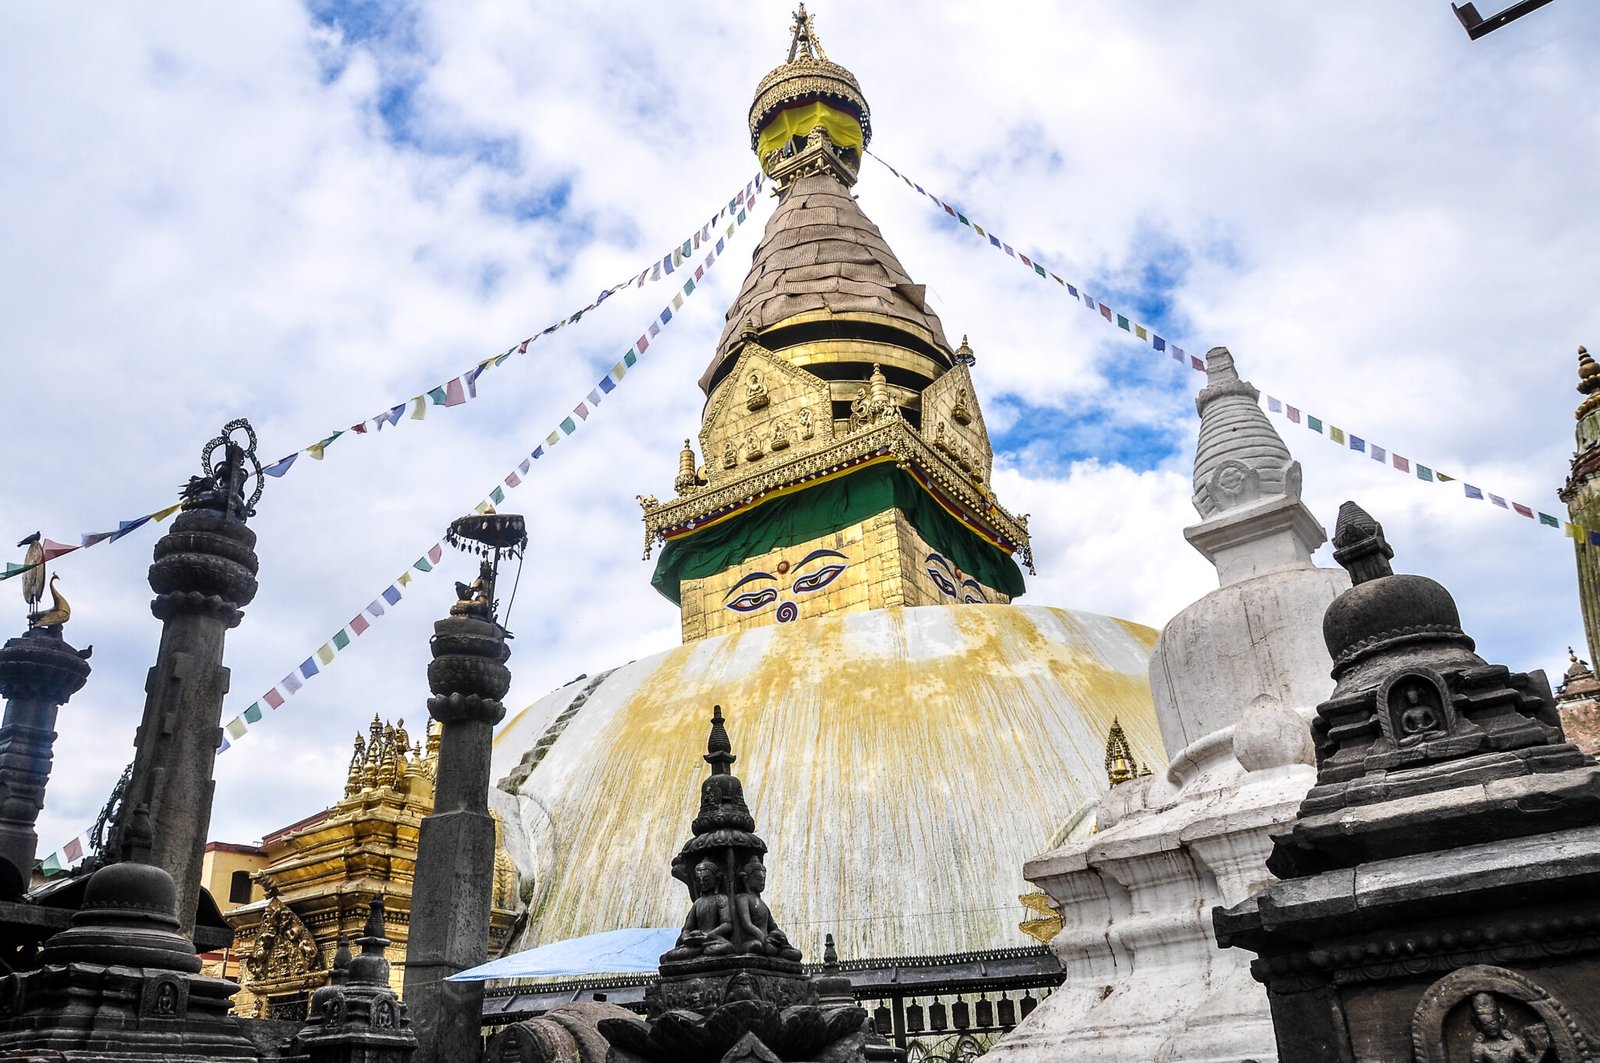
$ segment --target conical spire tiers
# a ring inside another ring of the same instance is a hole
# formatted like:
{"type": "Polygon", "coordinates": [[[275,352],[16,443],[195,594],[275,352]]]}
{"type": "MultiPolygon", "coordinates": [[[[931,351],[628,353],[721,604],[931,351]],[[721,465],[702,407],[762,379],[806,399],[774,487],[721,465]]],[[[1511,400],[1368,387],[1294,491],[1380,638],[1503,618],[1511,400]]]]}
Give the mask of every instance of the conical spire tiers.
{"type": "Polygon", "coordinates": [[[1258,403],[1258,391],[1247,381],[1240,380],[1230,352],[1224,347],[1216,347],[1207,352],[1207,386],[1197,395],[1196,404],[1201,421],[1194,471],[1194,504],[1203,519],[1249,504],[1265,496],[1280,495],[1298,501],[1300,490],[1300,469],[1258,403]]]}

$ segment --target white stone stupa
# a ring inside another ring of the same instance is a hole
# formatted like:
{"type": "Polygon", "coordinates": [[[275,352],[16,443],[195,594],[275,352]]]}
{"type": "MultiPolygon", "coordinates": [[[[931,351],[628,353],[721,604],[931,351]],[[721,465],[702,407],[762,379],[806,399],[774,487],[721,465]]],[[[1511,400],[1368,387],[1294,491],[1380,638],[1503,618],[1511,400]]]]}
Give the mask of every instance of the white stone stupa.
{"type": "Polygon", "coordinates": [[[1249,954],[1215,947],[1211,923],[1212,907],[1238,903],[1274,880],[1265,867],[1273,833],[1288,825],[1315,777],[1309,719],[1333,687],[1320,625],[1327,605],[1350,584],[1346,572],[1313,566],[1311,555],[1327,534],[1300,499],[1301,470],[1257,403],[1257,391],[1239,378],[1228,350],[1214,347],[1207,355],[1208,383],[1196,400],[1201,419],[1195,465],[1195,505],[1202,518],[1184,536],[1217,567],[1220,587],[1174,616],[1161,633],[1149,667],[1155,705],[1170,765],[1164,773],[1130,778],[1113,786],[1099,807],[1098,832],[1029,861],[1023,873],[1047,893],[1065,925],[1050,943],[1066,970],[1065,983],[990,1053],[996,1061],[1261,1061],[1277,1058],[1266,994],[1248,975],[1249,954]]]}

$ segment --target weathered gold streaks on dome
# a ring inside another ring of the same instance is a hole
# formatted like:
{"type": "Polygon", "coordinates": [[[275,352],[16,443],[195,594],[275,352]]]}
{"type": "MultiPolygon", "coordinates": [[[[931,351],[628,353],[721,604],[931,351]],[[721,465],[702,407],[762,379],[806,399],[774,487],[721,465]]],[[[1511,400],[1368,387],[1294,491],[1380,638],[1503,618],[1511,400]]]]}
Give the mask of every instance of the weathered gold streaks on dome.
{"type": "Polygon", "coordinates": [[[542,808],[553,818],[547,830],[535,826],[534,913],[524,946],[626,925],[673,925],[679,916],[677,891],[655,871],[677,850],[684,811],[663,795],[694,793],[699,768],[680,756],[682,744],[703,730],[704,706],[717,699],[738,709],[742,773],[772,844],[773,904],[801,948],[815,951],[827,931],[858,956],[942,952],[1019,944],[1015,897],[1023,888],[1019,861],[1042,848],[1059,825],[1098,790],[1105,729],[1119,715],[1141,760],[1159,761],[1161,748],[1143,672],[1154,632],[1135,632],[1106,618],[1054,610],[981,605],[970,609],[890,609],[746,631],[688,645],[619,670],[593,693],[561,738],[561,754],[540,764],[521,787],[523,810],[542,808]]]}

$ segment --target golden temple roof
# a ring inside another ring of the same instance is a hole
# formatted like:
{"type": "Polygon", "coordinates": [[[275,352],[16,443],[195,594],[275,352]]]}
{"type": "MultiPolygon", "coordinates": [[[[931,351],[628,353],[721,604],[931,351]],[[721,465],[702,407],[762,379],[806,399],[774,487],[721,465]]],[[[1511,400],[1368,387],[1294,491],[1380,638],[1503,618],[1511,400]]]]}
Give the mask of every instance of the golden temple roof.
{"type": "Polygon", "coordinates": [[[1580,345],[1578,348],[1579,382],[1576,389],[1586,396],[1579,404],[1574,416],[1580,420],[1595,409],[1600,408],[1600,366],[1590,357],[1585,346],[1580,345]]]}

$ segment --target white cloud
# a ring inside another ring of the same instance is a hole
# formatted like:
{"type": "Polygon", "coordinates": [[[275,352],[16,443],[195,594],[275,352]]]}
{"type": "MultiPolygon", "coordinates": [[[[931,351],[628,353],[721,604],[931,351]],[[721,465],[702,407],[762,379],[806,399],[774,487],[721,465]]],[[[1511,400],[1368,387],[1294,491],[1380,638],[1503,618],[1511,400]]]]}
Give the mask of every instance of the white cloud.
{"type": "MultiPolygon", "coordinates": [[[[11,412],[1,426],[0,528],[63,538],[159,507],[196,468],[198,446],[232,415],[253,417],[268,460],[439,382],[579,305],[681,236],[754,171],[743,122],[755,81],[783,57],[788,6],[618,4],[537,8],[423,2],[369,30],[356,8],[335,27],[292,8],[182,7],[68,22],[43,5],[0,10],[0,247],[0,307],[11,412]],[[392,124],[397,81],[406,84],[403,137],[392,124]]],[[[1599,137],[1587,70],[1598,32],[1582,6],[1554,5],[1478,42],[1468,42],[1445,6],[1350,0],[1335,14],[1262,1],[1214,11],[1151,3],[838,5],[816,10],[825,46],[864,83],[881,154],[1062,275],[1123,299],[1169,303],[1174,338],[1197,353],[1225,342],[1258,385],[1386,445],[1553,513],[1570,446],[1574,346],[1599,339],[1600,228],[1589,205],[1599,137]]],[[[1003,465],[1001,501],[1033,516],[1041,570],[1029,601],[1104,611],[1155,624],[1210,585],[1205,563],[1184,543],[1195,376],[1142,348],[974,239],[870,163],[857,191],[913,275],[928,284],[951,335],[972,334],[985,407],[997,427],[1043,409],[1062,419],[1003,465]],[[1081,456],[1154,437],[1135,469],[1081,456]]],[[[661,286],[628,294],[485,378],[480,401],[368,439],[348,438],[268,487],[260,518],[263,592],[229,642],[233,715],[330,636],[537,443],[616,358],[664,298],[661,286]]],[[[695,387],[756,234],[748,231],[620,390],[507,501],[528,516],[535,540],[516,600],[513,703],[676,641],[675,611],[649,589],[634,493],[664,493],[701,404],[695,387]]],[[[1553,667],[1580,633],[1569,546],[1549,530],[1382,469],[1301,429],[1287,431],[1315,510],[1329,523],[1342,498],[1357,497],[1389,528],[1401,566],[1445,581],[1487,657],[1519,667],[1553,667]]],[[[221,760],[213,836],[244,841],[326,805],[341,784],[347,739],[373,712],[422,720],[428,624],[447,607],[453,561],[221,760]]],[[[144,606],[150,530],[62,561],[76,641],[97,643],[92,682],[63,712],[43,845],[87,823],[128,756],[159,629],[144,606]]]]}

